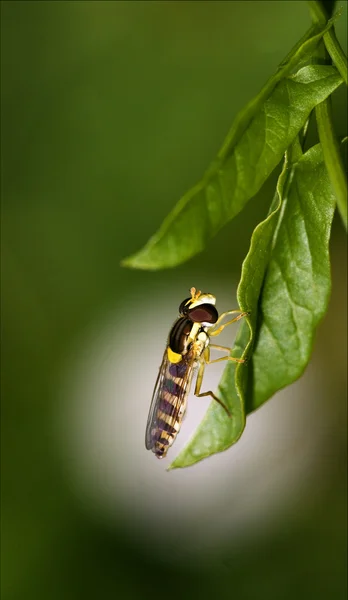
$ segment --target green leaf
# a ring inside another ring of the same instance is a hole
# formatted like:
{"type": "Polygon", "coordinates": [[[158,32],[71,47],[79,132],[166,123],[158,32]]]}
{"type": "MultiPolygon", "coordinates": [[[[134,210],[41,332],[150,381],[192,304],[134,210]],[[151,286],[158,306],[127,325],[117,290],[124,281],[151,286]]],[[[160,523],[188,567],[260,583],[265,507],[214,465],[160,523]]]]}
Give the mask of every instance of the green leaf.
{"type": "Polygon", "coordinates": [[[288,197],[285,203],[283,216],[262,290],[254,350],[250,367],[252,374],[252,383],[247,392],[246,406],[248,412],[257,408],[278,390],[290,384],[301,376],[310,358],[316,329],[327,309],[331,287],[329,252],[329,238],[335,206],[335,197],[325,165],[321,146],[317,145],[309,150],[298,162],[288,197]]]}
{"type": "MultiPolygon", "coordinates": [[[[295,74],[281,79],[267,98],[259,105],[256,98],[253,105],[253,110],[257,109],[252,119],[245,126],[243,115],[239,117],[238,124],[243,120],[244,126],[234,126],[216,160],[207,171],[202,180],[183,197],[165,220],[159,230],[140,252],[122,261],[124,266],[145,269],[157,269],[171,267],[183,262],[203,250],[209,240],[230,220],[240,212],[250,198],[255,195],[273,170],[281,160],[284,153],[305,123],[312,109],[329,95],[341,84],[342,80],[336,69],[330,66],[311,65],[302,68],[295,74]]],[[[282,68],[281,73],[288,68],[291,61],[282,68]]]]}
{"type": "Polygon", "coordinates": [[[330,271],[328,245],[335,201],[319,144],[302,156],[297,142],[288,154],[278,182],[276,197],[269,215],[254,231],[249,252],[243,264],[241,278],[238,290],[238,299],[241,309],[250,311],[250,315],[240,327],[232,356],[251,356],[247,365],[227,364],[218,391],[219,396],[231,409],[233,419],[228,419],[222,408],[214,400],[191,440],[174,461],[170,468],[189,466],[210,455],[226,449],[238,440],[245,426],[245,414],[257,408],[278,390],[291,383],[300,376],[308,363],[311,352],[315,330],[327,307],[330,290],[330,271]]]}

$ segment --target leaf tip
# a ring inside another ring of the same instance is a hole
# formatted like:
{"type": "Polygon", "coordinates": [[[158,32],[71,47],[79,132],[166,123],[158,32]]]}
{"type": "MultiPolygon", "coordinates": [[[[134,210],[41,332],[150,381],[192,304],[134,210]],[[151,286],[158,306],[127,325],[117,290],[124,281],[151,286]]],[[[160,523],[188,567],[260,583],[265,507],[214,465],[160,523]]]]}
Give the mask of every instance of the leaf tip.
{"type": "Polygon", "coordinates": [[[120,261],[120,266],[122,267],[131,268],[132,266],[132,257],[126,257],[120,261]]]}
{"type": "Polygon", "coordinates": [[[181,469],[191,465],[195,463],[191,462],[187,462],[185,461],[185,457],[181,457],[181,453],[180,452],[167,468],[166,470],[169,471],[177,469],[181,469]]]}
{"type": "Polygon", "coordinates": [[[119,265],[122,267],[134,269],[149,270],[153,270],[159,267],[144,258],[144,254],[142,250],[121,260],[119,265]]]}
{"type": "Polygon", "coordinates": [[[168,472],[177,468],[175,465],[175,459],[166,469],[167,473],[168,472]]]}

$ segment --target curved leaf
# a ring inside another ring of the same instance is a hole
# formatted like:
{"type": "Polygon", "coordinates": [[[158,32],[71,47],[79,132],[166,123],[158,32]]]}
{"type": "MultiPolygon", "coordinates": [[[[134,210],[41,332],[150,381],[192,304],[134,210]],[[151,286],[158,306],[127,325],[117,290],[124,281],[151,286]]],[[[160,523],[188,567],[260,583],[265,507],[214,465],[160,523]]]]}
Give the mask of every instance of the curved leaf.
{"type": "Polygon", "coordinates": [[[316,327],[327,308],[330,289],[330,272],[328,246],[330,229],[334,211],[335,201],[319,144],[302,156],[296,145],[288,155],[278,182],[276,199],[269,215],[254,231],[249,252],[243,264],[241,279],[238,289],[238,299],[241,309],[250,311],[250,315],[240,328],[232,356],[250,356],[253,343],[255,348],[247,366],[229,363],[224,372],[218,391],[219,396],[230,407],[233,417],[229,420],[220,406],[213,401],[193,437],[172,464],[171,468],[188,466],[212,454],[226,449],[238,440],[245,426],[245,415],[258,407],[278,390],[291,383],[301,375],[309,359],[316,327]]]}
{"type": "Polygon", "coordinates": [[[321,146],[317,145],[311,148],[299,161],[296,167],[295,176],[285,203],[284,212],[262,291],[254,351],[251,362],[252,384],[247,391],[246,407],[248,412],[257,408],[278,390],[288,385],[300,377],[309,361],[316,329],[327,309],[331,287],[329,252],[329,239],[335,204],[335,197],[325,165],[321,146]]]}
{"type": "MultiPolygon", "coordinates": [[[[204,249],[208,241],[212,237],[230,220],[241,211],[248,200],[256,194],[270,174],[280,161],[286,150],[305,123],[312,109],[329,95],[343,82],[336,69],[332,66],[310,65],[300,69],[296,74],[281,79],[274,88],[269,97],[259,106],[256,100],[257,111],[245,129],[232,128],[234,134],[229,136],[217,159],[211,166],[201,181],[184,196],[165,220],[159,230],[140,252],[122,261],[124,266],[145,269],[156,269],[172,267],[190,258],[204,249]]],[[[287,68],[291,61],[283,69],[287,68]]]]}

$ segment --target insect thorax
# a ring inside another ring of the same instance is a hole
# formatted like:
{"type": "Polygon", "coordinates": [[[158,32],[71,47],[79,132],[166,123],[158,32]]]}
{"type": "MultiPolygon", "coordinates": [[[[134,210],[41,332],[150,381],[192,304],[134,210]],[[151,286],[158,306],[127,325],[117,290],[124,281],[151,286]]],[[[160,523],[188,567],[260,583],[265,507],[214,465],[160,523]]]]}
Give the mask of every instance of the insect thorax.
{"type": "Polygon", "coordinates": [[[174,324],[170,332],[168,343],[171,350],[178,355],[185,355],[188,351],[192,349],[196,357],[199,357],[209,342],[209,337],[206,330],[207,328],[200,323],[195,323],[186,317],[180,317],[174,324]]]}

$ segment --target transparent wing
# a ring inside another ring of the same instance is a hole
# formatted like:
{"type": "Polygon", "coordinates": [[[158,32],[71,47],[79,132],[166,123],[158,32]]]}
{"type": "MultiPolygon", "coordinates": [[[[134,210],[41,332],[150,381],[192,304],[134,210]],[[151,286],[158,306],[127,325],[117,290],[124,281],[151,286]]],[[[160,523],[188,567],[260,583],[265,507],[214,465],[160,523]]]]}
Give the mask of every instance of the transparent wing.
{"type": "Polygon", "coordinates": [[[157,412],[161,396],[161,391],[163,387],[163,384],[169,363],[167,351],[166,347],[155,385],[150,406],[146,428],[145,443],[146,449],[151,450],[154,446],[156,441],[152,433],[154,429],[156,429],[157,412]]]}
{"type": "Polygon", "coordinates": [[[147,423],[145,441],[146,448],[150,450],[154,450],[157,442],[163,443],[163,432],[169,433],[173,442],[180,427],[181,422],[186,406],[186,400],[192,379],[194,368],[194,362],[190,355],[177,364],[171,363],[168,359],[166,349],[162,362],[155,386],[152,399],[147,423]]]}

